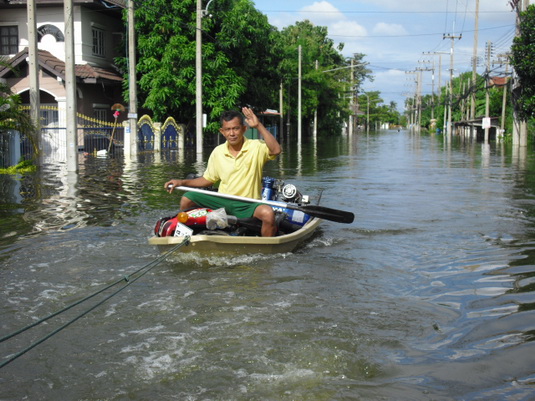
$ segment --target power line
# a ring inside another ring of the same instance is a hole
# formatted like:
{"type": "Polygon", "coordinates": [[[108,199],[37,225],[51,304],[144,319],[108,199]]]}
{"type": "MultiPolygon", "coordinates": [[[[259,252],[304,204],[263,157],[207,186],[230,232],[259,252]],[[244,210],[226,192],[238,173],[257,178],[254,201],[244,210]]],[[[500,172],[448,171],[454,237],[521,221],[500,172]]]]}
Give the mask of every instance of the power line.
{"type": "MultiPolygon", "coordinates": [[[[328,37],[334,37],[357,38],[389,38],[394,37],[392,38],[409,37],[414,37],[443,35],[443,32],[438,33],[437,31],[433,33],[412,34],[396,35],[335,35],[329,34],[328,37]]],[[[486,28],[479,29],[479,31],[486,31],[511,27],[515,28],[514,25],[501,25],[503,26],[498,26],[486,28]]],[[[467,30],[466,33],[474,32],[474,30],[467,30]]]]}
{"type": "MultiPolygon", "coordinates": [[[[334,11],[322,10],[305,10],[307,11],[293,9],[291,10],[277,10],[257,9],[263,13],[288,13],[311,14],[412,14],[448,14],[448,11],[431,11],[427,10],[417,11],[388,11],[366,10],[338,10],[334,11]]],[[[480,11],[480,13],[487,14],[502,14],[502,11],[480,11]]],[[[466,11],[470,13],[475,13],[475,10],[466,11]]]]}

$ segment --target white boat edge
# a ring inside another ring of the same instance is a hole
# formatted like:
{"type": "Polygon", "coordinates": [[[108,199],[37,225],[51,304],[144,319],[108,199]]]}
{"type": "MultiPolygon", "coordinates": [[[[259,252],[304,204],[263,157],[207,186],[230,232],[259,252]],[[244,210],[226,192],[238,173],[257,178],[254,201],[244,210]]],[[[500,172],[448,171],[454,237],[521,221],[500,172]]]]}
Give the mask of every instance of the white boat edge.
{"type": "MultiPolygon", "coordinates": [[[[319,218],[312,218],[301,228],[294,232],[280,236],[271,237],[249,236],[211,235],[194,235],[190,237],[189,244],[178,249],[177,252],[195,252],[222,253],[226,254],[261,253],[267,254],[272,253],[284,253],[293,251],[299,245],[314,234],[321,221],[319,218]]],[[[149,245],[156,245],[163,252],[168,251],[171,247],[184,242],[184,237],[180,236],[174,237],[160,237],[154,236],[148,239],[149,245]]]]}

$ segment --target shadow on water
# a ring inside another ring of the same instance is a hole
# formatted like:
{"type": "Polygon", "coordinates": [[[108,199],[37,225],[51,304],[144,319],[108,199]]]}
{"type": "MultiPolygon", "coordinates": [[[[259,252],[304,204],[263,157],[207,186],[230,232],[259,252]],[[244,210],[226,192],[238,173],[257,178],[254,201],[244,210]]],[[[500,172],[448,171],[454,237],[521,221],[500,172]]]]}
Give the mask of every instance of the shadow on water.
{"type": "MultiPolygon", "coordinates": [[[[288,142],[280,158],[266,167],[266,174],[294,183],[303,192],[319,198],[324,206],[353,211],[358,218],[351,226],[325,221],[312,241],[294,253],[266,256],[255,255],[227,258],[181,253],[169,257],[117,296],[0,371],[1,399],[92,399],[125,400],[168,399],[282,400],[381,399],[412,400],[532,399],[535,382],[533,359],[535,331],[535,258],[533,242],[535,223],[535,159],[531,150],[520,150],[499,144],[486,145],[404,132],[387,131],[297,144],[288,142]]],[[[164,193],[162,186],[168,179],[202,172],[206,158],[176,152],[139,156],[136,161],[108,158],[81,158],[79,175],[66,174],[60,166],[48,166],[38,174],[19,177],[0,176],[1,200],[0,223],[0,337],[64,307],[154,261],[160,254],[146,243],[156,220],[177,210],[179,197],[164,193]]],[[[84,310],[85,305],[0,345],[1,358],[18,351],[84,310]]]]}

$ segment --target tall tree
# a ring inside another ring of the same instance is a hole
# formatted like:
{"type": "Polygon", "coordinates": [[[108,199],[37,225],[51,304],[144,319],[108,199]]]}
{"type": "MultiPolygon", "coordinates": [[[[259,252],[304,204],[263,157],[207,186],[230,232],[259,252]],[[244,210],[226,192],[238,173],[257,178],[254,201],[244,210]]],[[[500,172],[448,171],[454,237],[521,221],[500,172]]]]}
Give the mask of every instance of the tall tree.
{"type": "MultiPolygon", "coordinates": [[[[211,17],[206,16],[202,21],[203,41],[202,51],[203,61],[203,105],[212,122],[208,129],[214,131],[219,127],[217,121],[222,111],[248,104],[261,109],[271,105],[277,93],[279,80],[275,70],[279,60],[273,49],[277,31],[267,22],[267,17],[256,10],[251,0],[219,0],[213,2],[208,11],[211,17]]],[[[138,50],[139,96],[143,106],[153,111],[156,120],[171,115],[183,122],[193,121],[195,112],[195,64],[196,0],[149,0],[136,4],[136,32],[138,36],[138,50]]]]}
{"type": "MultiPolygon", "coordinates": [[[[350,86],[350,78],[351,70],[343,67],[348,67],[351,61],[344,59],[341,53],[343,45],[336,47],[332,39],[328,38],[328,31],[326,27],[313,25],[310,21],[304,20],[283,29],[281,33],[279,44],[279,50],[283,57],[279,67],[286,90],[286,114],[295,117],[297,105],[298,46],[302,46],[302,108],[303,126],[310,126],[315,110],[318,114],[320,135],[337,134],[341,132],[342,125],[349,113],[349,94],[352,90],[350,86]]],[[[360,77],[367,74],[359,74],[361,65],[359,57],[355,67],[357,79],[355,83],[361,82],[360,77]]]]}

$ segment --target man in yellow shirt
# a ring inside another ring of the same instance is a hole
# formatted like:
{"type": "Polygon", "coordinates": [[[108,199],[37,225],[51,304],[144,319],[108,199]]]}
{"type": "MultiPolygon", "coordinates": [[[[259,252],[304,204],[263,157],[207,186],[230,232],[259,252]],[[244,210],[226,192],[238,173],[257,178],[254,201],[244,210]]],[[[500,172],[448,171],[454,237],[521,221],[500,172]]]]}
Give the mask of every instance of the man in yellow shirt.
{"type": "MultiPolygon", "coordinates": [[[[212,152],[208,161],[207,168],[202,177],[181,180],[175,179],[166,182],[164,186],[170,194],[176,186],[186,186],[198,188],[208,187],[219,181],[219,193],[261,199],[262,175],[263,167],[267,161],[275,159],[277,155],[281,153],[281,147],[275,138],[263,125],[251,109],[244,107],[242,111],[243,115],[235,111],[226,111],[221,117],[221,125],[220,132],[226,138],[226,142],[216,147],[212,152]],[[244,122],[244,115],[248,126],[257,129],[264,140],[250,140],[243,136],[247,128],[244,122]]],[[[215,209],[224,207],[228,213],[239,218],[255,217],[262,221],[261,236],[274,236],[277,230],[274,212],[270,205],[259,203],[249,203],[224,199],[193,192],[186,192],[181,200],[180,207],[183,210],[199,206],[215,209]]]]}

